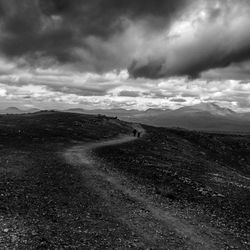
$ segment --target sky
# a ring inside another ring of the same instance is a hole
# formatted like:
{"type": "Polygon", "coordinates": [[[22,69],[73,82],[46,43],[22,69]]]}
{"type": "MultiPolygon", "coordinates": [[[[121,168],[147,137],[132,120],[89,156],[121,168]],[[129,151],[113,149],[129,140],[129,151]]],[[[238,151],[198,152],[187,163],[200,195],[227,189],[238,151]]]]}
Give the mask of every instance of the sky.
{"type": "Polygon", "coordinates": [[[119,108],[144,110],[150,108],[172,109],[204,102],[213,102],[237,111],[250,111],[250,0],[96,0],[0,0],[0,108],[15,106],[21,108],[62,109],[79,107],[88,109],[101,108],[119,108]]]}

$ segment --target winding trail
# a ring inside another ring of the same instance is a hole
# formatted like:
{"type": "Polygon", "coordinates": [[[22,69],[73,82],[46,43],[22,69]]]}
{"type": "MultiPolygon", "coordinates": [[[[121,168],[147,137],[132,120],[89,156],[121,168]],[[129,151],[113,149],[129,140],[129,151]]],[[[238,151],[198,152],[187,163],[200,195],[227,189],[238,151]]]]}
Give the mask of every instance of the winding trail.
{"type": "MultiPolygon", "coordinates": [[[[64,152],[64,157],[68,163],[76,167],[80,168],[84,181],[84,185],[92,189],[104,200],[102,209],[109,210],[115,215],[117,219],[123,223],[135,233],[140,236],[142,249],[230,249],[228,246],[235,246],[232,249],[240,249],[240,247],[229,239],[218,230],[211,227],[205,224],[194,222],[192,223],[180,217],[170,209],[156,204],[138,188],[131,183],[126,177],[105,167],[105,163],[101,160],[94,157],[92,152],[97,148],[121,144],[130,142],[138,138],[126,135],[111,140],[74,146],[64,152]]],[[[144,135],[145,131],[141,133],[144,135]]]]}

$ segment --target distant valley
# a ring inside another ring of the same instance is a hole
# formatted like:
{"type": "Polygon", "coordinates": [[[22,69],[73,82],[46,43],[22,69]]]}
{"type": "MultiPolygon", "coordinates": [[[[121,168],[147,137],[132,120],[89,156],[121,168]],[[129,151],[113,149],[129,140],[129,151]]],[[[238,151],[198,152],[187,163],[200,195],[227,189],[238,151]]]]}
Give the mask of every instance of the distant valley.
{"type": "MultiPolygon", "coordinates": [[[[98,109],[90,110],[78,108],[63,110],[64,112],[96,115],[99,114],[114,117],[126,121],[140,123],[158,127],[176,127],[193,130],[216,132],[225,132],[250,133],[250,113],[247,112],[243,113],[238,113],[230,109],[221,107],[214,103],[201,103],[196,105],[183,107],[175,110],[167,109],[168,110],[156,109],[149,109],[145,111],[120,109],[98,109]]],[[[4,110],[0,110],[0,114],[17,114],[38,112],[41,110],[35,108],[26,110],[21,110],[15,107],[11,107],[4,110]]]]}
{"type": "Polygon", "coordinates": [[[101,114],[109,116],[115,116],[120,119],[125,120],[130,122],[134,122],[141,123],[153,126],[162,127],[178,127],[193,130],[197,130],[215,132],[229,132],[250,133],[250,113],[237,113],[227,108],[223,108],[213,103],[201,103],[196,105],[184,107],[176,110],[149,109],[145,111],[131,110],[119,109],[101,110],[95,110],[73,109],[67,110],[67,112],[71,112],[91,114],[101,114]]]}

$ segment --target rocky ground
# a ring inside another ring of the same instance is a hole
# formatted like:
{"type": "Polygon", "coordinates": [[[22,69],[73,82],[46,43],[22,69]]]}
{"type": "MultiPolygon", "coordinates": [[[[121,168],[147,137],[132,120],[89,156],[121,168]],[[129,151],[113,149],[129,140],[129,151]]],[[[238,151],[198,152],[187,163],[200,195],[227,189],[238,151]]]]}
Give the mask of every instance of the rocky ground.
{"type": "Polygon", "coordinates": [[[250,146],[250,136],[211,134],[181,130],[146,127],[147,133],[145,137],[137,141],[117,147],[104,147],[97,150],[96,155],[100,158],[102,162],[107,162],[109,166],[112,170],[120,172],[138,185],[140,185],[160,203],[179,211],[185,218],[208,224],[213,227],[217,228],[225,234],[240,241],[243,245],[242,248],[250,249],[250,236],[249,232],[250,226],[250,214],[249,210],[250,200],[250,158],[249,154],[250,146]]]}
{"type": "Polygon", "coordinates": [[[101,116],[90,116],[52,112],[41,112],[31,115],[0,116],[0,249],[185,249],[249,249],[249,225],[250,221],[249,210],[249,156],[250,138],[246,136],[216,135],[180,130],[154,128],[145,126],[146,134],[138,140],[134,140],[130,135],[134,125],[101,116]]]}

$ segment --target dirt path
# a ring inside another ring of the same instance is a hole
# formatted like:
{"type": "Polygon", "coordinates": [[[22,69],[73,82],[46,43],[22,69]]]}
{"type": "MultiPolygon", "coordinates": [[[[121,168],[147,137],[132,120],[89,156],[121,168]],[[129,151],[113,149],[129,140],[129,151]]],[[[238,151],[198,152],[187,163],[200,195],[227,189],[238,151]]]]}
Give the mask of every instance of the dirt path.
{"type": "Polygon", "coordinates": [[[118,220],[126,225],[131,231],[140,236],[141,241],[136,246],[145,249],[241,249],[229,239],[216,229],[204,224],[186,221],[165,206],[165,208],[155,203],[135,186],[131,185],[130,181],[120,174],[112,172],[104,166],[100,159],[96,159],[91,152],[96,148],[126,143],[135,140],[137,137],[125,136],[111,140],[77,146],[72,147],[65,152],[64,156],[68,163],[81,169],[85,185],[92,189],[104,199],[103,209],[108,209],[115,215],[118,220]]]}

